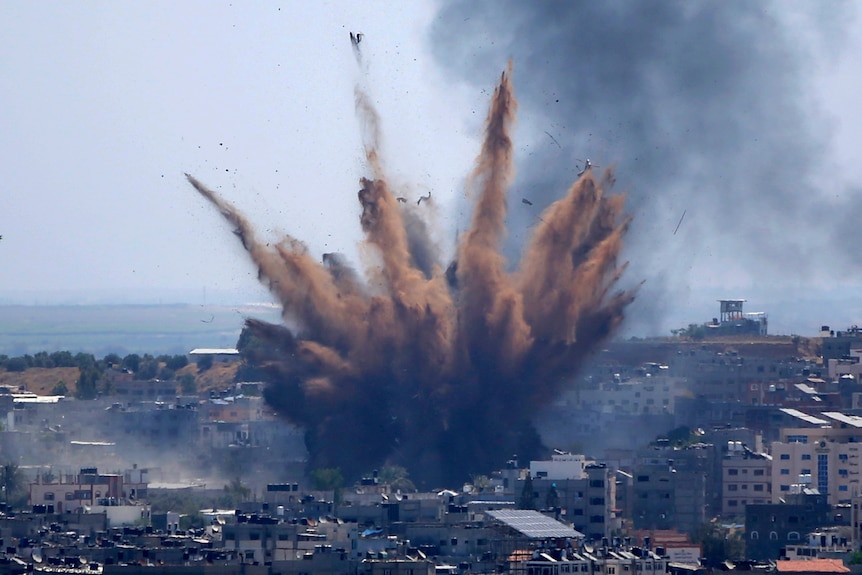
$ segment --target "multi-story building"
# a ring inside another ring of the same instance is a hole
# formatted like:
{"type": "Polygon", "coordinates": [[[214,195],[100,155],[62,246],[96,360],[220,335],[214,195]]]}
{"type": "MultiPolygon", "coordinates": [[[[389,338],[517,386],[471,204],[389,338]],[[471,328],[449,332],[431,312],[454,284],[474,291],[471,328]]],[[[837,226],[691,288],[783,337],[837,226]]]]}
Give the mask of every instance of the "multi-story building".
{"type": "MultiPolygon", "coordinates": [[[[616,474],[608,465],[587,460],[584,455],[567,453],[557,451],[550,461],[531,461],[530,466],[536,508],[558,508],[561,515],[589,539],[601,540],[620,527],[620,520],[616,512],[616,474]]],[[[524,479],[518,481],[515,493],[520,494],[524,484],[524,479]]]]}
{"type": "Polygon", "coordinates": [[[819,528],[833,526],[835,522],[835,515],[825,496],[816,491],[796,486],[792,492],[785,493],[782,503],[760,504],[752,504],[745,507],[746,557],[751,560],[777,560],[787,545],[798,545],[805,542],[809,533],[819,528]]]}
{"type": "Polygon", "coordinates": [[[860,491],[860,480],[862,444],[862,417],[849,416],[836,412],[824,412],[817,416],[811,416],[822,426],[803,428],[786,428],[781,431],[781,441],[772,443],[773,468],[772,475],[772,501],[777,502],[789,492],[793,485],[800,484],[814,489],[827,497],[830,504],[850,504],[852,495],[860,491]]]}
{"type": "Polygon", "coordinates": [[[722,461],[722,496],[721,511],[723,516],[727,517],[744,515],[746,505],[771,503],[772,484],[771,480],[772,470],[772,457],[768,454],[755,452],[747,448],[742,442],[734,441],[729,441],[727,450],[722,461]]]}
{"type": "Polygon", "coordinates": [[[710,444],[696,444],[683,448],[655,448],[640,459],[633,470],[633,500],[632,504],[633,526],[638,529],[677,529],[688,531],[703,523],[713,505],[708,497],[708,493],[714,493],[717,482],[713,476],[714,446],[710,444]]]}

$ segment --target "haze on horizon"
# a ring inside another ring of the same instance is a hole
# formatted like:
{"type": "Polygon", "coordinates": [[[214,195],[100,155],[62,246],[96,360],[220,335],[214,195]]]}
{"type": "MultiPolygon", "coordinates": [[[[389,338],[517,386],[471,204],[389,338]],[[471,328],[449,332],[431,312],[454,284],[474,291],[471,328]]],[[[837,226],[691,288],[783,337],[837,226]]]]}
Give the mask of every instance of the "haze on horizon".
{"type": "Polygon", "coordinates": [[[617,167],[618,189],[627,191],[635,222],[627,240],[628,280],[646,280],[628,333],[665,335],[672,328],[713,317],[719,297],[746,297],[748,310],[769,312],[771,332],[813,334],[822,322],[840,327],[861,321],[859,256],[855,254],[862,168],[855,155],[862,113],[853,103],[860,81],[852,69],[862,42],[850,34],[859,12],[851,3],[638,2],[568,5],[558,14],[546,3],[420,2],[394,7],[385,2],[319,4],[264,2],[248,7],[219,2],[121,4],[99,1],[41,7],[20,0],[0,3],[0,87],[6,97],[6,114],[0,116],[0,155],[4,176],[0,222],[0,304],[95,303],[240,303],[271,300],[242,251],[213,212],[188,187],[182,173],[193,172],[246,213],[259,229],[302,237],[314,254],[337,251],[359,262],[358,181],[366,167],[352,96],[357,72],[347,33],[361,30],[371,95],[381,116],[387,169],[417,197],[432,191],[439,206],[438,240],[449,249],[468,212],[462,186],[481,136],[487,93],[508,58],[513,59],[521,109],[516,136],[516,181],[511,198],[510,252],[514,260],[533,217],[523,195],[541,209],[548,202],[536,189],[564,190],[580,158],[617,167]]]}

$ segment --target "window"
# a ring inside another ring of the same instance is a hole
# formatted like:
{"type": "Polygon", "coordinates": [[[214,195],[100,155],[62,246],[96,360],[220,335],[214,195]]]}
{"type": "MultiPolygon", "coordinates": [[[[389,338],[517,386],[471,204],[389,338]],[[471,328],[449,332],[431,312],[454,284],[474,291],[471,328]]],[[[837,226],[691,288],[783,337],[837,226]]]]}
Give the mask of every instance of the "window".
{"type": "Polygon", "coordinates": [[[738,487],[736,484],[732,484],[728,485],[728,491],[737,491],[738,487]]]}
{"type": "Polygon", "coordinates": [[[605,501],[603,497],[592,497],[594,498],[590,498],[589,503],[591,505],[604,505],[605,501]]]}
{"type": "Polygon", "coordinates": [[[846,485],[839,485],[838,490],[842,492],[844,492],[848,491],[848,486],[846,485]]]}
{"type": "Polygon", "coordinates": [[[838,459],[839,457],[839,461],[846,462],[848,459],[848,455],[846,454],[839,454],[838,459]]]}
{"type": "Polygon", "coordinates": [[[603,488],[604,486],[604,480],[602,479],[595,479],[590,481],[589,486],[592,488],[603,488]]]}
{"type": "Polygon", "coordinates": [[[777,532],[773,531],[771,531],[769,535],[769,539],[772,540],[778,540],[778,536],[777,532]]]}
{"type": "Polygon", "coordinates": [[[757,540],[759,537],[759,535],[757,531],[752,531],[750,535],[750,538],[753,540],[757,540]]]}
{"type": "Polygon", "coordinates": [[[780,456],[780,460],[788,460],[790,459],[790,455],[786,453],[782,453],[780,456]]]}
{"type": "Polygon", "coordinates": [[[811,460],[811,454],[802,454],[801,456],[801,460],[805,461],[806,460],[811,460]]]}
{"type": "Polygon", "coordinates": [[[44,500],[47,501],[53,501],[55,498],[55,496],[53,492],[46,492],[44,495],[44,500]]]}
{"type": "Polygon", "coordinates": [[[809,468],[805,468],[801,470],[801,474],[808,475],[812,474],[811,473],[811,469],[809,468]]]}
{"type": "Polygon", "coordinates": [[[795,443],[808,444],[808,435],[787,435],[787,443],[795,443]]]}
{"type": "Polygon", "coordinates": [[[797,532],[793,531],[788,533],[787,539],[790,541],[796,541],[800,539],[800,534],[797,532]]]}
{"type": "Polygon", "coordinates": [[[763,476],[764,474],[764,470],[762,469],[757,469],[753,470],[753,475],[756,476],[763,476]]]}
{"type": "Polygon", "coordinates": [[[738,469],[732,468],[730,469],[728,469],[728,475],[734,476],[738,475],[738,469]]]}
{"type": "Polygon", "coordinates": [[[638,475],[637,480],[639,482],[648,482],[649,480],[649,476],[647,475],[638,475]]]}
{"type": "Polygon", "coordinates": [[[780,491],[785,492],[785,491],[789,491],[789,485],[780,485],[780,491]]]}
{"type": "Polygon", "coordinates": [[[762,484],[756,484],[753,486],[753,490],[756,491],[764,491],[764,485],[762,484]]]}
{"type": "Polygon", "coordinates": [[[789,469],[785,468],[786,469],[781,469],[780,472],[781,475],[789,475],[790,472],[789,469]]]}
{"type": "Polygon", "coordinates": [[[735,507],[738,505],[738,501],[734,499],[732,500],[728,500],[728,507],[735,507]]]}

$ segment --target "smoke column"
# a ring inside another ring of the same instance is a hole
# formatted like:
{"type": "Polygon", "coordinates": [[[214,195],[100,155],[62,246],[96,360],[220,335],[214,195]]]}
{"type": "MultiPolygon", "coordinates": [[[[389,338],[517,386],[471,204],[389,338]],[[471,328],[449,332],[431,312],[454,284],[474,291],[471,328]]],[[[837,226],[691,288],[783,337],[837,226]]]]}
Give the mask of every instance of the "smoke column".
{"type": "MultiPolygon", "coordinates": [[[[526,123],[519,123],[518,176],[514,185],[541,208],[556,199],[554,191],[571,180],[576,157],[604,166],[618,163],[618,185],[628,193],[627,210],[636,215],[623,256],[632,262],[631,275],[647,280],[638,300],[630,310],[626,328],[640,322],[650,336],[688,323],[667,324],[667,319],[690,289],[709,310],[689,321],[707,320],[713,314],[714,297],[745,297],[759,305],[781,299],[808,295],[815,277],[846,277],[847,268],[859,272],[857,215],[862,207],[862,194],[835,180],[828,155],[829,128],[841,119],[828,117],[813,94],[819,73],[828,69],[852,28],[856,4],[843,2],[816,3],[679,0],[629,0],[585,1],[442,0],[429,39],[437,61],[457,81],[475,85],[475,95],[484,87],[478,80],[494,72],[501,58],[513,58],[519,67],[519,98],[526,123]]],[[[519,253],[521,232],[532,223],[534,212],[520,206],[510,214],[507,254],[519,253]]]]}
{"type": "Polygon", "coordinates": [[[284,326],[249,320],[246,327],[262,343],[247,352],[251,360],[269,370],[272,378],[265,397],[280,414],[306,429],[311,467],[339,467],[349,479],[388,462],[407,466],[417,483],[432,486],[457,484],[473,474],[500,468],[511,456],[534,457],[542,445],[529,420],[538,408],[549,403],[589,353],[618,327],[635,290],[613,290],[624,268],[617,263],[627,225],[621,196],[606,196],[614,178],[608,170],[599,179],[589,170],[543,212],[516,271],[509,272],[501,250],[506,230],[507,192],[514,173],[511,131],[517,106],[509,70],[503,74],[491,100],[482,148],[467,184],[475,200],[472,223],[459,239],[455,261],[447,267],[427,260],[434,251],[420,222],[425,205],[402,202],[389,187],[377,154],[379,126],[376,113],[362,91],[357,89],[357,111],[365,127],[366,153],[373,178],[362,178],[358,196],[366,246],[376,257],[363,278],[337,256],[328,255],[318,264],[298,240],[288,237],[273,247],[257,239],[253,228],[238,210],[190,175],[189,182],[225,216],[258,269],[260,278],[283,306],[284,326]]]}

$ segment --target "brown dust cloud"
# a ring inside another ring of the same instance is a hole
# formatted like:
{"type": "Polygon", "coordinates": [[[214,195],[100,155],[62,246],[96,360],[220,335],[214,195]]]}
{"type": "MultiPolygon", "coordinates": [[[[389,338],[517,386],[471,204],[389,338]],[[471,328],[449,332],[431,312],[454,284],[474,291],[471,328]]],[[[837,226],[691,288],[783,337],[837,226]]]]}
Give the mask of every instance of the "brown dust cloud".
{"type": "Polygon", "coordinates": [[[310,468],[338,467],[349,481],[386,464],[405,466],[418,486],[457,485],[472,476],[502,467],[508,459],[537,457],[543,449],[530,417],[557,397],[589,354],[617,329],[636,290],[615,287],[626,266],[617,261],[630,219],[623,213],[623,196],[608,194],[614,180],[610,169],[598,176],[588,169],[559,200],[548,206],[538,219],[517,268],[511,269],[500,250],[506,232],[507,196],[514,175],[512,129],[517,107],[510,69],[502,74],[489,108],[482,147],[466,185],[474,203],[471,223],[458,239],[454,260],[447,265],[438,261],[422,212],[433,198],[407,202],[390,187],[378,156],[379,121],[365,94],[357,88],[357,111],[366,126],[366,154],[371,173],[360,180],[361,225],[366,249],[378,256],[361,275],[336,254],[324,255],[322,262],[311,256],[303,243],[289,236],[274,244],[258,239],[252,224],[230,203],[189,174],[187,179],[228,221],[259,272],[259,277],[283,307],[284,325],[275,325],[250,318],[245,327],[258,343],[247,350],[245,359],[267,371],[269,381],[265,399],[281,416],[305,429],[310,468]]]}

